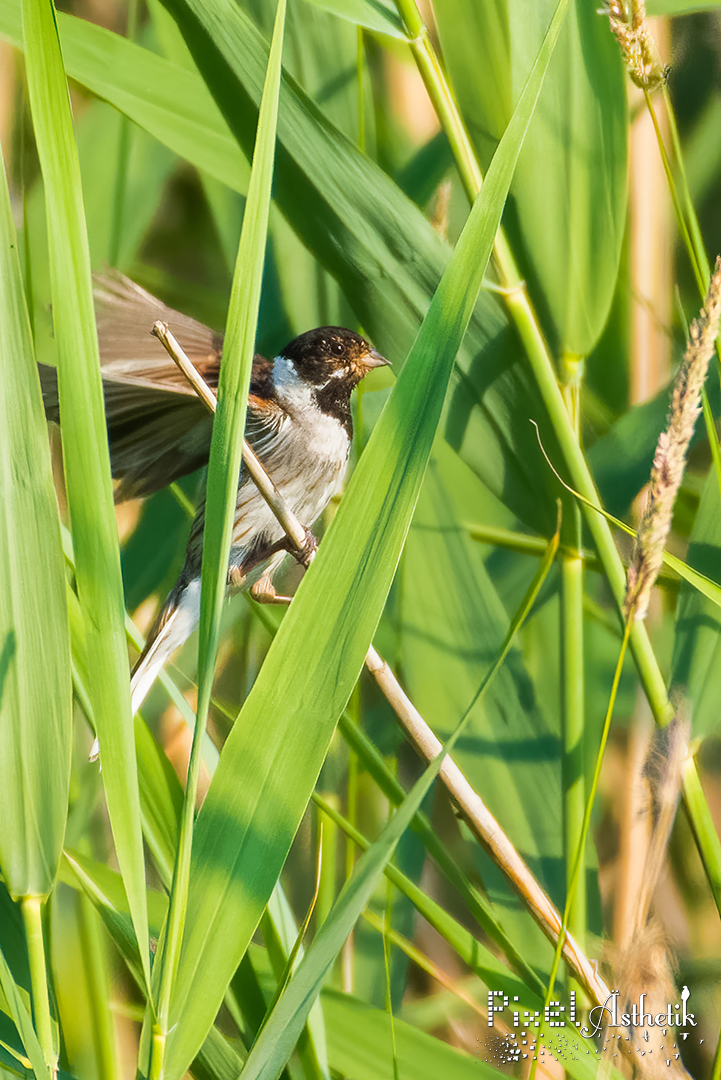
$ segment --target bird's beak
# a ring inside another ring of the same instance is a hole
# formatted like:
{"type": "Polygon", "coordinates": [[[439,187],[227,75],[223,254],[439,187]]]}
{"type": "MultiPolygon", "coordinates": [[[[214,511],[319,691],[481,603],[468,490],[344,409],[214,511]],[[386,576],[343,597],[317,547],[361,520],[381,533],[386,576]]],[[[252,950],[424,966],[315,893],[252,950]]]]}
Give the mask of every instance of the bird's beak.
{"type": "Polygon", "coordinates": [[[362,362],[363,366],[369,369],[385,366],[391,366],[391,362],[383,356],[375,349],[371,349],[363,358],[362,362]]]}

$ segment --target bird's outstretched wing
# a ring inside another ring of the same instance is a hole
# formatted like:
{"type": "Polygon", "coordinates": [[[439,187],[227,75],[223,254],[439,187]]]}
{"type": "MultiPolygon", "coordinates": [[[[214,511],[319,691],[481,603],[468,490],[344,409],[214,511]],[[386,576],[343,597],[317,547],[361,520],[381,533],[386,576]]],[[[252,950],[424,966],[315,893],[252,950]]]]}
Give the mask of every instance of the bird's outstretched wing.
{"type": "MultiPolygon", "coordinates": [[[[166,322],[201,375],[212,388],[217,388],[223,337],[200,323],[170,308],[124,276],[115,273],[96,280],[96,297],[103,386],[113,477],[120,481],[115,493],[115,502],[147,496],[207,464],[213,420],[151,330],[157,319],[166,322]]],[[[39,369],[47,419],[60,423],[56,369],[40,364],[39,369]]],[[[257,356],[254,362],[254,378],[264,382],[269,363],[257,356]]]]}

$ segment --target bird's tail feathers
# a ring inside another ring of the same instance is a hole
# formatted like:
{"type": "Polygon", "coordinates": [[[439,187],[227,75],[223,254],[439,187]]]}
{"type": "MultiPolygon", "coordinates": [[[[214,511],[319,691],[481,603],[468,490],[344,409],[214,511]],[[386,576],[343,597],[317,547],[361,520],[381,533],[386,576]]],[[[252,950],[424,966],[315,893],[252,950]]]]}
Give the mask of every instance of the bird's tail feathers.
{"type": "Polygon", "coordinates": [[[184,642],[186,635],[178,635],[178,621],[180,617],[180,608],[176,607],[169,614],[155,637],[151,637],[133,669],[131,680],[131,708],[133,717],[140,708],[170,655],[184,642]]]}
{"type": "MultiPolygon", "coordinates": [[[[196,627],[199,617],[200,581],[190,581],[179,595],[171,594],[149,634],[145,647],[134,667],[131,677],[131,709],[133,717],[138,712],[158,676],[172,654],[185,643],[196,627]]],[[[90,760],[97,760],[100,749],[97,737],[91,749],[90,760]]]]}

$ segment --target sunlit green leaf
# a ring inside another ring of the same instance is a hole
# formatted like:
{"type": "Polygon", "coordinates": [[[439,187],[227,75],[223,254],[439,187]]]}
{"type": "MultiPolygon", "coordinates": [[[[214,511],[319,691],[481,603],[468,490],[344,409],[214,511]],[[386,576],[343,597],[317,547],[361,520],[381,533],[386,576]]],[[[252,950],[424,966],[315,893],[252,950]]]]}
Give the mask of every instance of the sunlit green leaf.
{"type": "Polygon", "coordinates": [[[69,786],[72,727],[69,636],[65,596],[64,564],[45,424],[4,167],[0,158],[0,783],[0,866],[6,885],[14,897],[47,895],[53,886],[64,837],[69,786]]]}
{"type": "MultiPolygon", "coordinates": [[[[155,964],[153,988],[158,987],[158,1021],[164,1036],[169,1030],[168,1014],[186,922],[192,838],[201,759],[201,741],[206,727],[220,634],[221,611],[227,588],[229,558],[236,514],[236,500],[241,464],[246,411],[255,348],[275,155],[278,104],[285,23],[286,1],[279,0],[259,119],[251,175],[233,281],[210,451],[203,534],[198,667],[198,706],[170,898],[168,918],[155,964]]],[[[149,1008],[148,1017],[156,1021],[149,1008]]]]}
{"type": "Polygon", "coordinates": [[[54,10],[45,0],[28,0],[23,4],[25,56],[32,119],[45,188],[54,324],[58,350],[58,386],[63,435],[64,467],[76,560],[76,577],[84,628],[89,690],[94,707],[104,767],[103,780],[119,863],[126,883],[144,972],[149,979],[143,850],[123,620],[124,607],[93,302],[88,243],[83,210],[79,166],[54,10]]]}
{"type": "MultiPolygon", "coordinates": [[[[518,154],[565,9],[562,3],[531,77],[401,375],[352,478],[348,493],[273,643],[267,659],[226,744],[196,826],[188,920],[173,1006],[168,1063],[169,1076],[181,1076],[210,1027],[223,991],[244,952],[283,863],[320,769],[334,726],[356,680],[387,595],[425,471],[454,360],[476,300],[518,154]]],[[[229,59],[215,53],[213,62],[237,70],[240,25],[225,0],[196,6],[197,14],[229,59]]]]}

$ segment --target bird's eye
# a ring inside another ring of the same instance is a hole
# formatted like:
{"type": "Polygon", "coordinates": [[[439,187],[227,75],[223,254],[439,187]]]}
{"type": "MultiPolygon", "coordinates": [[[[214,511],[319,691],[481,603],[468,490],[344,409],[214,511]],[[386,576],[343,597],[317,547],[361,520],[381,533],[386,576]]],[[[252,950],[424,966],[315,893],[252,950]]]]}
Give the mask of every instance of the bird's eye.
{"type": "Polygon", "coordinates": [[[333,344],[333,350],[335,354],[339,356],[342,355],[344,350],[342,342],[337,342],[333,344]]]}

